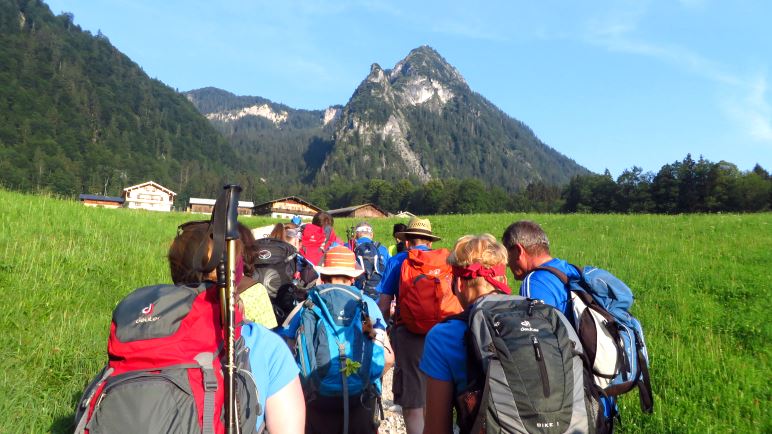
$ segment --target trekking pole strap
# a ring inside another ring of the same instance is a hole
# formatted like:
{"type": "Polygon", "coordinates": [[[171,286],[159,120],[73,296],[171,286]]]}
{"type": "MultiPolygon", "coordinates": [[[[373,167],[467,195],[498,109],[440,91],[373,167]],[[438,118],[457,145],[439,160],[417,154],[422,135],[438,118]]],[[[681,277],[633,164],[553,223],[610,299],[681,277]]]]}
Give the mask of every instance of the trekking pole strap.
{"type": "Polygon", "coordinates": [[[339,341],[338,345],[340,365],[340,370],[342,383],[343,401],[343,434],[348,434],[349,416],[349,398],[346,371],[346,361],[347,359],[345,349],[345,343],[340,343],[339,341]]]}
{"type": "Polygon", "coordinates": [[[637,352],[638,364],[640,371],[640,380],[638,381],[639,397],[641,409],[644,413],[651,414],[653,411],[653,394],[647,362],[642,349],[642,343],[637,333],[635,333],[638,348],[637,352]]]}

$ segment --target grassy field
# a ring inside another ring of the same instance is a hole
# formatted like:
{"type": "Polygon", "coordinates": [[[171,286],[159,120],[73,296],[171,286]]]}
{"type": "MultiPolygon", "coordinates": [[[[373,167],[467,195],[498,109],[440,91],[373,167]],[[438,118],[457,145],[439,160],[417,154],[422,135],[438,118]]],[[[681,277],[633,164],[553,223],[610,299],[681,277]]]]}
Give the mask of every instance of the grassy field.
{"type": "MultiPolygon", "coordinates": [[[[440,247],[450,247],[461,234],[488,232],[500,237],[507,224],[524,217],[541,223],[550,237],[553,253],[578,264],[592,264],[608,269],[627,282],[637,295],[634,312],[643,323],[649,344],[656,413],[650,416],[641,415],[635,393],[623,398],[623,432],[678,433],[772,432],[770,413],[770,361],[772,330],[767,313],[772,271],[772,213],[748,215],[629,216],[623,215],[535,215],[513,214],[438,216],[431,218],[436,233],[443,237],[440,247]]],[[[192,218],[186,214],[86,208],[75,202],[0,191],[0,285],[5,291],[0,300],[0,359],[5,367],[0,372],[0,432],[70,432],[74,406],[85,384],[106,362],[106,342],[112,307],[135,287],[169,281],[165,252],[179,224],[192,218]]],[[[373,221],[378,240],[387,243],[395,219],[373,221]]],[[[270,219],[252,217],[242,219],[251,228],[271,223],[270,219]]],[[[336,220],[336,231],[342,238],[353,220],[336,220]]]]}

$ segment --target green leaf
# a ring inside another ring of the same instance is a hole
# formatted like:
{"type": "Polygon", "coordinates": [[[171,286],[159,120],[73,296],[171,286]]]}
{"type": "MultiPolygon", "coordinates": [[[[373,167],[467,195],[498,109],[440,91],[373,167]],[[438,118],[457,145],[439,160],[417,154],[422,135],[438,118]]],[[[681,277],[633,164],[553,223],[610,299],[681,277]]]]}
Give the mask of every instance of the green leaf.
{"type": "Polygon", "coordinates": [[[340,371],[344,373],[347,378],[353,374],[356,374],[361,367],[361,363],[350,359],[346,358],[345,362],[345,366],[341,367],[340,371]]]}

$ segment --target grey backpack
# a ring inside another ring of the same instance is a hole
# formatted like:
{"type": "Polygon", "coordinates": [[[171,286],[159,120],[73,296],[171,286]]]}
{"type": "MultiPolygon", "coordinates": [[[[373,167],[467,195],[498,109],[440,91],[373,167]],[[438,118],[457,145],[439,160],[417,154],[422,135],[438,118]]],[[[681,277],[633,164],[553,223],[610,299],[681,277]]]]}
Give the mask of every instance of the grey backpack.
{"type": "Polygon", "coordinates": [[[569,321],[556,309],[538,300],[500,294],[493,294],[481,298],[473,308],[454,318],[467,320],[469,328],[466,336],[469,353],[469,388],[458,395],[456,405],[461,433],[597,433],[610,431],[598,402],[598,389],[593,385],[586,367],[582,345],[569,321]]]}

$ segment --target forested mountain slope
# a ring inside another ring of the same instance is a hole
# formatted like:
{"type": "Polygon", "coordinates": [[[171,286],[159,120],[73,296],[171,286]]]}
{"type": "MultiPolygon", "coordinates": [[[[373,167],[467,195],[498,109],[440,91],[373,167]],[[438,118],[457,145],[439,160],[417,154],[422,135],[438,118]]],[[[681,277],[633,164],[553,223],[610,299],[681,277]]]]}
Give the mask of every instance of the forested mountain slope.
{"type": "Polygon", "coordinates": [[[22,190],[45,190],[60,194],[97,193],[116,195],[126,186],[152,179],[185,196],[193,194],[213,196],[226,177],[250,184],[241,160],[233,149],[185,97],[160,81],[151,78],[135,63],[116,48],[100,33],[94,36],[73,23],[73,16],[69,14],[54,16],[46,4],[36,0],[0,0],[0,184],[22,190]]]}

